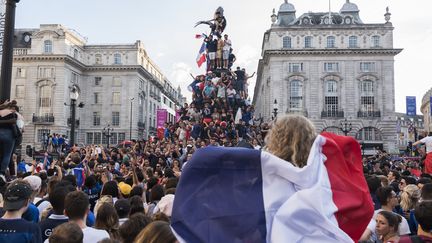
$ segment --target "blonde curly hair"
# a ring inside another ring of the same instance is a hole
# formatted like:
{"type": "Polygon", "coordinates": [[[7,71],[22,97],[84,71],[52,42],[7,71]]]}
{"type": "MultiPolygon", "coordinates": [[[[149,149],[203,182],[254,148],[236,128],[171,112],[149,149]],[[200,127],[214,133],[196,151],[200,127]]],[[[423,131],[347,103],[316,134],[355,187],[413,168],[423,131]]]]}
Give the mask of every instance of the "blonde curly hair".
{"type": "Polygon", "coordinates": [[[408,211],[415,208],[418,203],[419,200],[421,195],[421,190],[415,185],[412,184],[405,186],[401,194],[401,200],[400,204],[401,208],[405,211],[408,211]]]}
{"type": "Polygon", "coordinates": [[[288,161],[298,167],[304,167],[307,163],[308,156],[313,143],[317,135],[315,131],[315,128],[309,120],[303,116],[297,115],[285,115],[278,117],[265,139],[266,143],[266,150],[284,160],[288,161]]]}

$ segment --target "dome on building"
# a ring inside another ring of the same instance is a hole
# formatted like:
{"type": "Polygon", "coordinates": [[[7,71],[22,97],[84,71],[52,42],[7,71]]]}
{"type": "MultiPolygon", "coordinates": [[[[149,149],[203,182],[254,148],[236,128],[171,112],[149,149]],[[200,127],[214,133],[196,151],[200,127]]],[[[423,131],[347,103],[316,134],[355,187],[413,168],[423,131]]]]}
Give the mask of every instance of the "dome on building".
{"type": "Polygon", "coordinates": [[[359,12],[358,6],[356,4],[352,3],[348,0],[346,0],[346,3],[345,3],[340,11],[341,13],[346,12],[359,12]]]}
{"type": "Polygon", "coordinates": [[[288,0],[284,0],[286,1],[280,6],[279,11],[280,12],[296,12],[294,5],[290,3],[288,3],[288,0]]]}

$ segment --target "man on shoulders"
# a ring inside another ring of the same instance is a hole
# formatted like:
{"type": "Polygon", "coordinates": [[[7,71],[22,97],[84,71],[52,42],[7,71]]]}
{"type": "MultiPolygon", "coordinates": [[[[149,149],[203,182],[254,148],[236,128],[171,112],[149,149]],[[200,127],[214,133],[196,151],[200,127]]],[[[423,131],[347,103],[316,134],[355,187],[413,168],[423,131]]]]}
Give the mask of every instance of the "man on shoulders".
{"type": "Polygon", "coordinates": [[[6,211],[4,215],[0,220],[0,242],[7,242],[22,243],[29,242],[35,243],[42,242],[41,232],[37,224],[30,222],[21,218],[24,213],[27,209],[30,203],[31,197],[33,192],[30,186],[26,181],[18,180],[11,183],[7,188],[4,194],[4,204],[3,209],[6,211]]]}
{"type": "Polygon", "coordinates": [[[425,137],[422,139],[413,143],[413,146],[416,146],[420,144],[425,144],[426,146],[426,154],[427,152],[426,158],[424,162],[424,173],[431,174],[432,174],[432,132],[430,132],[427,137],[425,137]]]}

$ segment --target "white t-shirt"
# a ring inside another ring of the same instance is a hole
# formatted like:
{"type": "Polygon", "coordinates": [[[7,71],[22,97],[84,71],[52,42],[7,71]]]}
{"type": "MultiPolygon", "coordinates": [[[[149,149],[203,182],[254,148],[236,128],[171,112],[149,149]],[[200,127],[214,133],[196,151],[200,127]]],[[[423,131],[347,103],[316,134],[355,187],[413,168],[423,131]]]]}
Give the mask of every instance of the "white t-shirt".
{"type": "MultiPolygon", "coordinates": [[[[374,239],[377,238],[376,229],[375,231],[376,225],[376,219],[377,215],[380,211],[384,211],[381,209],[377,209],[379,210],[375,210],[374,214],[370,222],[367,227],[372,233],[372,238],[375,237],[374,239]]],[[[400,236],[405,235],[407,235],[411,233],[407,220],[403,217],[401,215],[402,220],[400,224],[399,225],[399,234],[400,236]]]]}
{"type": "Polygon", "coordinates": [[[426,144],[426,153],[431,153],[432,151],[432,136],[427,136],[429,137],[426,137],[420,140],[421,142],[426,144]]]}
{"type": "Polygon", "coordinates": [[[83,239],[83,243],[94,243],[102,240],[106,238],[110,238],[110,237],[107,231],[103,230],[96,229],[89,227],[85,227],[87,228],[82,229],[84,237],[83,239]]]}

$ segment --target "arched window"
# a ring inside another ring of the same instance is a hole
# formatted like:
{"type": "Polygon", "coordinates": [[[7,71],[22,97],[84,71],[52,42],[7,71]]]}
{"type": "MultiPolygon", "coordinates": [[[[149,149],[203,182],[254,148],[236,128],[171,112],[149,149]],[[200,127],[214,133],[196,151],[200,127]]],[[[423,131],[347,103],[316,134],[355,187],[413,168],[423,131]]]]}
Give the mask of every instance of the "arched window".
{"type": "Polygon", "coordinates": [[[283,37],[283,48],[291,48],[291,38],[287,36],[283,37]]]}
{"type": "Polygon", "coordinates": [[[52,41],[50,40],[45,40],[44,43],[44,53],[52,53],[52,46],[53,48],[52,44],[52,41]]]}
{"type": "Polygon", "coordinates": [[[117,53],[115,53],[114,56],[114,64],[121,64],[122,60],[121,62],[121,54],[117,53]]]}
{"type": "Polygon", "coordinates": [[[372,41],[371,45],[372,43],[372,47],[380,47],[380,36],[374,35],[376,36],[372,36],[371,43],[372,41]]]}
{"type": "Polygon", "coordinates": [[[358,40],[357,36],[350,36],[349,39],[349,48],[357,48],[358,46],[358,41],[356,40],[358,40]]]}
{"type": "Polygon", "coordinates": [[[335,48],[336,44],[336,42],[335,44],[336,40],[334,36],[328,36],[327,39],[327,48],[335,48]]]}
{"type": "Polygon", "coordinates": [[[311,36],[306,36],[304,40],[305,42],[305,48],[312,48],[313,42],[313,37],[311,36]]]}
{"type": "Polygon", "coordinates": [[[382,139],[382,135],[379,129],[378,129],[374,127],[365,127],[361,129],[360,129],[356,137],[357,140],[370,141],[381,141],[382,139]]]}
{"type": "Polygon", "coordinates": [[[323,132],[328,132],[339,135],[344,135],[340,128],[333,126],[329,127],[327,127],[323,129],[323,132]]]}
{"type": "Polygon", "coordinates": [[[371,80],[364,80],[360,82],[360,111],[359,116],[362,117],[375,117],[376,115],[375,111],[374,82],[371,80]]]}
{"type": "Polygon", "coordinates": [[[302,101],[303,87],[302,82],[299,80],[294,80],[290,82],[289,87],[290,98],[289,99],[289,105],[290,111],[293,110],[301,110],[303,105],[302,106],[302,101]]]}
{"type": "Polygon", "coordinates": [[[46,115],[51,113],[52,103],[51,96],[52,98],[52,87],[48,85],[44,85],[39,88],[39,115],[46,115]]]}
{"type": "Polygon", "coordinates": [[[78,59],[78,57],[79,53],[77,49],[74,49],[73,53],[73,57],[76,59],[78,59]]]}

